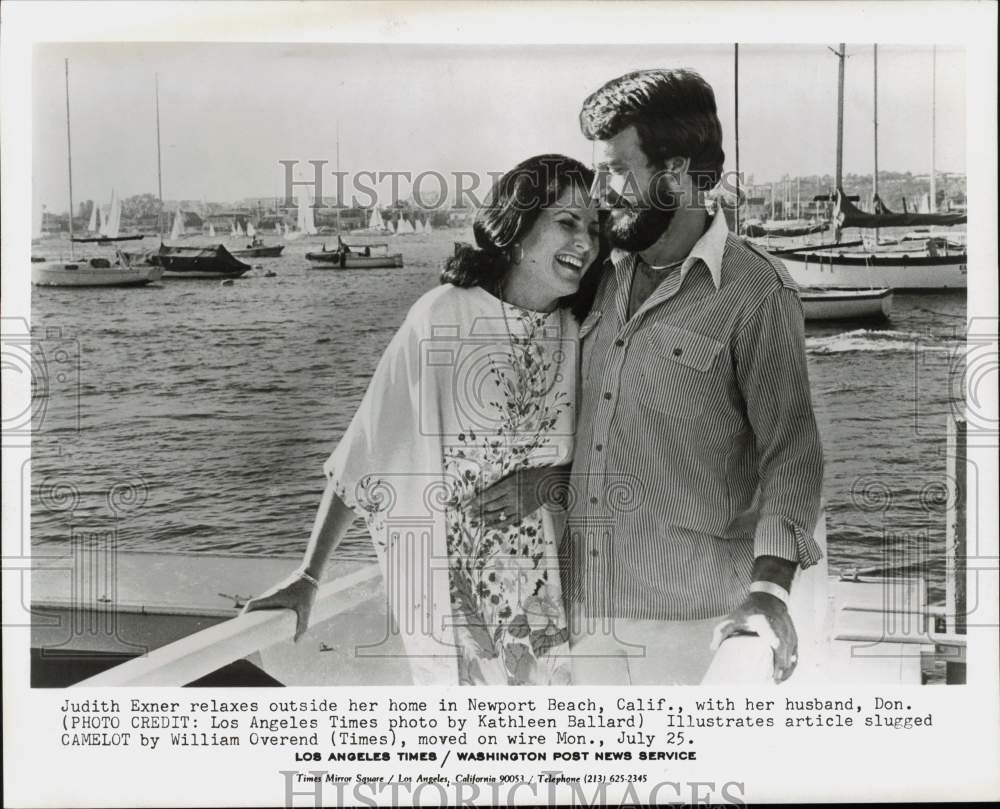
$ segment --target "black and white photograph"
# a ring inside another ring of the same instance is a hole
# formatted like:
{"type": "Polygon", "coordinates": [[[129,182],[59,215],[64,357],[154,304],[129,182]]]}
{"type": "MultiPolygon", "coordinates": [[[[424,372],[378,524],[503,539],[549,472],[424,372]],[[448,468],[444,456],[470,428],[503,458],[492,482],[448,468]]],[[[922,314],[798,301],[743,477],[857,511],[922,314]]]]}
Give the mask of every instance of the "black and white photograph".
{"type": "MultiPolygon", "coordinates": [[[[21,731],[73,772],[119,773],[128,805],[403,805],[867,800],[997,797],[996,334],[996,127],[995,42],[935,29],[905,2],[895,37],[888,14],[805,32],[805,7],[787,3],[790,24],[743,35],[720,6],[707,10],[701,35],[642,36],[643,6],[658,25],[689,4],[623,4],[631,36],[561,36],[577,14],[599,30],[616,4],[490,4],[512,13],[495,38],[473,4],[433,4],[408,23],[401,4],[295,4],[303,18],[280,22],[281,4],[205,5],[203,35],[181,25],[187,4],[149,4],[157,14],[175,8],[178,30],[154,34],[135,3],[114,31],[53,39],[22,3],[14,20],[34,33],[5,66],[3,297],[5,716],[16,693],[36,707],[21,731]],[[812,744],[846,747],[856,779],[818,790],[799,757],[812,744]],[[937,781],[928,764],[967,721],[989,725],[961,770],[937,781]],[[784,781],[775,761],[749,772],[739,750],[789,749],[797,774],[784,781]],[[151,790],[145,772],[195,761],[191,783],[151,790]],[[917,763],[879,779],[876,752],[896,745],[917,763]],[[230,795],[211,781],[236,777],[230,795]]],[[[35,793],[19,783],[10,806],[102,805],[111,793],[57,783],[35,793]]],[[[55,7],[112,19],[111,7],[73,2],[55,7]]],[[[995,9],[957,3],[970,20],[995,20],[995,9]]],[[[777,22],[785,4],[747,4],[777,22]]]]}

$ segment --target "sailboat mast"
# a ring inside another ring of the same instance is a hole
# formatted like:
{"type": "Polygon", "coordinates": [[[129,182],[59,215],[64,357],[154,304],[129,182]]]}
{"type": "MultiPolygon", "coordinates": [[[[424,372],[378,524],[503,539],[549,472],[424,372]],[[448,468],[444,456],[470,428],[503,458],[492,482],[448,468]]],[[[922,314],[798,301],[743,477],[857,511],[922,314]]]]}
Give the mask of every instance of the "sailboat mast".
{"type": "Polygon", "coordinates": [[[341,229],[341,193],[343,186],[342,179],[340,173],[340,154],[339,131],[339,119],[336,125],[336,160],[337,182],[336,219],[336,224],[338,239],[340,239],[341,229]]]}
{"type": "MultiPolygon", "coordinates": [[[[837,53],[838,59],[838,91],[836,156],[835,185],[834,194],[840,194],[842,186],[843,140],[844,87],[846,43],[840,43],[837,53]]],[[[834,241],[840,242],[840,227],[835,218],[834,223],[834,241]]]]}
{"type": "Polygon", "coordinates": [[[874,142],[874,151],[873,200],[878,194],[878,181],[879,177],[878,162],[878,53],[877,44],[873,46],[873,83],[874,115],[873,120],[874,142]]]}
{"type": "Polygon", "coordinates": [[[158,189],[159,207],[157,219],[157,230],[162,240],[162,229],[163,206],[162,183],[161,154],[160,129],[159,100],[158,85],[158,74],[155,74],[155,95],[156,129],[157,159],[157,169],[158,189]]]}
{"type": "Polygon", "coordinates": [[[840,43],[837,54],[838,58],[838,91],[836,161],[835,181],[836,189],[840,190],[842,183],[843,139],[844,88],[845,72],[845,43],[840,43]]]}
{"type": "Polygon", "coordinates": [[[740,209],[741,205],[740,186],[740,163],[739,140],[739,105],[738,101],[739,89],[739,56],[738,43],[734,43],[734,123],[735,145],[736,180],[735,225],[736,235],[740,234],[740,209]]]}
{"type": "Polygon", "coordinates": [[[71,258],[74,257],[73,238],[74,234],[73,225],[74,206],[72,180],[72,171],[70,115],[70,99],[69,80],[68,57],[64,59],[65,76],[66,98],[66,119],[67,137],[68,171],[69,209],[69,220],[70,252],[71,258]]]}
{"type": "Polygon", "coordinates": [[[929,208],[930,213],[936,213],[936,45],[932,47],[932,123],[931,156],[930,193],[929,208]]]}

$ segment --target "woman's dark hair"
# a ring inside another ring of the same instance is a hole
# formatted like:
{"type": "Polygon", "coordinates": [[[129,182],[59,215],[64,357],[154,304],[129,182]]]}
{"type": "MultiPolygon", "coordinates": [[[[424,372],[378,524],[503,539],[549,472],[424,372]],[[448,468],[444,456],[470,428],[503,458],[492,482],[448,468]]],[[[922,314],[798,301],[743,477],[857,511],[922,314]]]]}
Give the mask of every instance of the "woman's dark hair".
{"type": "MultiPolygon", "coordinates": [[[[462,287],[480,286],[493,292],[510,269],[512,246],[523,238],[535,224],[541,210],[554,204],[566,188],[575,184],[586,194],[594,180],[593,172],[577,160],[559,154],[546,154],[527,159],[501,177],[494,185],[488,199],[476,214],[473,225],[476,246],[456,242],[454,255],[447,260],[440,281],[462,287]]],[[[607,254],[602,249],[581,283],[581,290],[587,289],[591,303],[596,284],[592,278],[588,280],[587,275],[600,270],[601,259],[607,254]]],[[[562,302],[572,307],[575,314],[581,309],[576,296],[570,296],[562,302]]]]}
{"type": "Polygon", "coordinates": [[[712,88],[698,73],[686,69],[648,70],[632,72],[610,81],[593,93],[584,101],[580,116],[581,131],[590,140],[607,140],[634,124],[643,151],[652,166],[660,170],[670,157],[685,157],[690,159],[689,172],[698,190],[707,191],[714,187],[720,179],[724,160],[721,125],[712,88]]]}

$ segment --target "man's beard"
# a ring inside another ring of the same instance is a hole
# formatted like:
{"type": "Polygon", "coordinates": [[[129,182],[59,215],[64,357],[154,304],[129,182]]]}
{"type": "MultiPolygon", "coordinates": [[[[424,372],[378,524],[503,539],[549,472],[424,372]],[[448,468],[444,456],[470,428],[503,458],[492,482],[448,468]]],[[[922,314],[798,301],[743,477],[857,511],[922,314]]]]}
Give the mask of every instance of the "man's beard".
{"type": "Polygon", "coordinates": [[[612,207],[626,214],[622,217],[609,216],[607,220],[607,236],[611,245],[630,252],[639,252],[652,246],[666,231],[674,216],[680,201],[678,195],[668,191],[661,187],[654,196],[657,201],[640,207],[622,200],[612,207]]]}

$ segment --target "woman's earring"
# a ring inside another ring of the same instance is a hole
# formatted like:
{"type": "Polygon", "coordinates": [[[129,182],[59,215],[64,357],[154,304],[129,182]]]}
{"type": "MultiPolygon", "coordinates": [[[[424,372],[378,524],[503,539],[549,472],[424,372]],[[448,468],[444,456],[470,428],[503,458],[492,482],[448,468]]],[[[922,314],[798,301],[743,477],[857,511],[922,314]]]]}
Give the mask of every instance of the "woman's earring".
{"type": "Polygon", "coordinates": [[[512,247],[511,252],[511,262],[516,265],[521,263],[523,256],[523,248],[519,243],[515,243],[512,247]]]}

